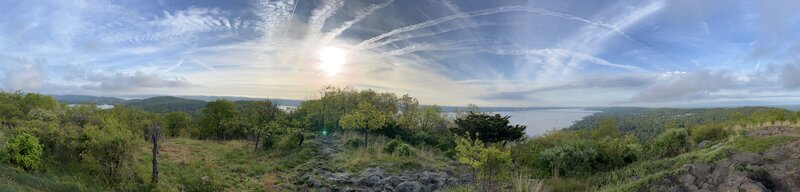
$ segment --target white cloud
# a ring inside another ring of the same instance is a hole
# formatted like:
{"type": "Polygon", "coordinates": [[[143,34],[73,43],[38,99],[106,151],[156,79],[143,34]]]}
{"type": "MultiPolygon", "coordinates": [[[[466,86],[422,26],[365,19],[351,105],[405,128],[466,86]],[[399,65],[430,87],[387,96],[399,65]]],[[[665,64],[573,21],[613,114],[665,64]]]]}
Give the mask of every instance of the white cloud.
{"type": "Polygon", "coordinates": [[[725,71],[717,71],[701,70],[692,72],[667,72],[661,75],[657,82],[640,91],[632,97],[631,101],[638,102],[653,102],[676,101],[688,101],[700,99],[706,99],[712,96],[712,94],[723,89],[733,88],[736,84],[736,78],[725,71]]]}

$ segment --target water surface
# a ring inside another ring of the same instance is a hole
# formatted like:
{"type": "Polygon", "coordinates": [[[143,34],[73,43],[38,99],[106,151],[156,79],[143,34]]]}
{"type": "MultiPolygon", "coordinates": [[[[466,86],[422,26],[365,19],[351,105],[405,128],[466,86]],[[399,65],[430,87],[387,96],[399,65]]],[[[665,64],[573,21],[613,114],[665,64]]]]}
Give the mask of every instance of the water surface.
{"type": "Polygon", "coordinates": [[[580,120],[584,117],[591,115],[600,111],[592,111],[579,108],[572,108],[568,109],[548,109],[536,110],[514,111],[505,111],[495,112],[500,114],[512,116],[508,120],[513,124],[527,125],[527,129],[525,131],[528,136],[534,136],[541,135],[552,129],[560,129],[569,127],[576,121],[580,120]]]}

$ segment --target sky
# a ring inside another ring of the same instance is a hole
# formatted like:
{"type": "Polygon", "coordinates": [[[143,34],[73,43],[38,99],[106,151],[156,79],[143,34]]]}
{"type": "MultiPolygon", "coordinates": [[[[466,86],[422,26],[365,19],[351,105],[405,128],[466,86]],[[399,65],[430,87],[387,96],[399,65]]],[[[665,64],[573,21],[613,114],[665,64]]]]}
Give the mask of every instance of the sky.
{"type": "Polygon", "coordinates": [[[665,106],[670,107],[800,104],[800,10],[800,1],[790,0],[697,1],[693,0],[527,0],[255,0],[227,1],[205,0],[180,1],[158,0],[34,0],[24,1],[0,0],[0,89],[51,94],[78,94],[129,97],[145,95],[199,95],[297,99],[314,99],[324,85],[346,86],[415,96],[424,104],[532,107],[543,106],[577,107],[588,106],[665,106]]]}

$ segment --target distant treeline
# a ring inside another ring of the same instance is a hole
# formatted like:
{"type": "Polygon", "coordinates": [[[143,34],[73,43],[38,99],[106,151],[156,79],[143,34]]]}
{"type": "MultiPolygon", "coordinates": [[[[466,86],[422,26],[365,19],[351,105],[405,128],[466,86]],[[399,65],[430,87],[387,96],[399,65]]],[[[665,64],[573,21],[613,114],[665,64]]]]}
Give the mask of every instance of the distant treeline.
{"type": "Polygon", "coordinates": [[[581,130],[592,130],[598,128],[602,119],[609,118],[613,118],[616,122],[616,126],[621,132],[633,134],[640,139],[648,139],[670,128],[684,128],[696,125],[713,124],[746,126],[748,124],[772,123],[780,121],[791,120],[796,119],[800,114],[792,111],[780,108],[758,107],[721,108],[703,109],[650,108],[627,107],[615,107],[611,108],[586,108],[590,110],[604,111],[603,112],[588,116],[566,129],[574,131],[581,130]]]}

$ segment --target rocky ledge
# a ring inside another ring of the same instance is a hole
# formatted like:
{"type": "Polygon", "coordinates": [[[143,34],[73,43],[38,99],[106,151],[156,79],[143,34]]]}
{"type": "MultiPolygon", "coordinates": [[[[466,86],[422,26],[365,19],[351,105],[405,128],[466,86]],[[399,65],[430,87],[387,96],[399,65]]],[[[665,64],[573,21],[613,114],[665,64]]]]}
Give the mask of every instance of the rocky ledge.
{"type": "Polygon", "coordinates": [[[393,174],[385,173],[381,168],[369,168],[360,173],[340,173],[330,172],[323,170],[315,170],[311,173],[307,174],[300,179],[298,184],[307,188],[319,191],[376,191],[399,192],[441,191],[443,191],[450,186],[460,185],[469,182],[469,180],[451,176],[448,172],[436,171],[427,171],[415,173],[409,172],[405,172],[401,174],[393,174]]]}
{"type": "Polygon", "coordinates": [[[739,153],[713,164],[686,164],[676,174],[669,176],[657,184],[650,187],[647,191],[699,191],[758,192],[779,191],[800,192],[800,140],[786,145],[772,147],[762,154],[748,153],[739,153]]]}

